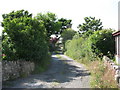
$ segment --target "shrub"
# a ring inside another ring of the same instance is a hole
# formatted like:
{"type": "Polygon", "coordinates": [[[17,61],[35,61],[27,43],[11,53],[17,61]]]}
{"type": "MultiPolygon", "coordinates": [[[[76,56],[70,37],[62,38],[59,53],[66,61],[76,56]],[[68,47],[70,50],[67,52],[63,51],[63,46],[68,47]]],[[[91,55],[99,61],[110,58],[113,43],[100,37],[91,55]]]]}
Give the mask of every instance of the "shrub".
{"type": "Polygon", "coordinates": [[[75,31],[70,28],[69,28],[65,30],[64,30],[61,35],[62,39],[63,37],[62,43],[63,41],[63,50],[65,53],[65,44],[67,40],[72,40],[73,36],[75,35],[76,31],[75,31]]]}
{"type": "Polygon", "coordinates": [[[68,40],[72,40],[73,36],[75,35],[76,31],[75,31],[70,28],[69,28],[65,30],[64,30],[61,35],[63,39],[63,42],[66,42],[68,40]]]}
{"type": "Polygon", "coordinates": [[[89,41],[91,42],[91,46],[93,53],[94,53],[100,57],[104,55],[106,55],[110,57],[114,57],[113,56],[115,52],[115,42],[113,37],[112,34],[113,31],[110,29],[104,29],[106,30],[102,30],[94,32],[94,34],[89,37],[89,41]]]}
{"type": "Polygon", "coordinates": [[[90,61],[95,60],[93,58],[95,57],[94,52],[93,54],[89,46],[88,40],[81,37],[77,38],[79,39],[74,39],[70,40],[65,43],[66,49],[65,47],[66,51],[65,54],[73,58],[74,59],[78,60],[82,62],[84,62],[84,60],[90,61]]]}
{"type": "Polygon", "coordinates": [[[3,16],[3,20],[2,25],[4,28],[2,36],[2,43],[3,49],[2,47],[3,52],[6,56],[6,59],[9,60],[20,60],[18,59],[25,60],[30,60],[39,61],[43,60],[44,57],[48,56],[48,47],[46,39],[46,33],[45,28],[43,24],[43,22],[39,22],[39,21],[31,17],[33,16],[26,11],[22,10],[19,11],[14,12],[12,12],[8,14],[4,14],[3,16]]]}

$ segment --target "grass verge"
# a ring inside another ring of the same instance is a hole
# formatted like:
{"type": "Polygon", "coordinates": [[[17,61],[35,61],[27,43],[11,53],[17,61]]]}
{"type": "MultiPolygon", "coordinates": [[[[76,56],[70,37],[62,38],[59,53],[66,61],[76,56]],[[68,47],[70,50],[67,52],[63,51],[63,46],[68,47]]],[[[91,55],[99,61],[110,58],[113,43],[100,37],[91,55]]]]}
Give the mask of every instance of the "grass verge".
{"type": "Polygon", "coordinates": [[[51,56],[45,58],[43,58],[45,59],[40,62],[35,62],[35,68],[33,72],[31,73],[34,74],[38,74],[47,70],[48,69],[51,62],[51,56]]]}
{"type": "Polygon", "coordinates": [[[89,69],[91,73],[91,84],[90,82],[91,86],[91,87],[96,88],[117,88],[117,84],[115,80],[114,81],[114,76],[110,69],[109,70],[106,66],[105,68],[103,61],[94,61],[88,64],[87,65],[87,66],[89,69]]]}

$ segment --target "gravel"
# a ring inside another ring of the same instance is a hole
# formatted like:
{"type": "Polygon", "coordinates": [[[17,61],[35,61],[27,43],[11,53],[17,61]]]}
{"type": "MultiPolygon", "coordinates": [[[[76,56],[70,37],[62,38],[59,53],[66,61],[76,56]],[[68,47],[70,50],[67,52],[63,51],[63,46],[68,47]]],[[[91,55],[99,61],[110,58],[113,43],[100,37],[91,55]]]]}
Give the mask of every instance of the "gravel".
{"type": "Polygon", "coordinates": [[[53,56],[52,54],[52,59],[51,64],[49,68],[46,72],[40,73],[42,74],[31,75],[25,78],[20,78],[13,81],[10,81],[6,82],[11,84],[9,85],[3,85],[3,88],[9,87],[10,88],[90,88],[89,79],[90,79],[90,75],[89,71],[85,68],[83,64],[78,63],[70,58],[62,54],[59,55],[62,57],[62,60],[60,59],[54,54],[53,56]]]}

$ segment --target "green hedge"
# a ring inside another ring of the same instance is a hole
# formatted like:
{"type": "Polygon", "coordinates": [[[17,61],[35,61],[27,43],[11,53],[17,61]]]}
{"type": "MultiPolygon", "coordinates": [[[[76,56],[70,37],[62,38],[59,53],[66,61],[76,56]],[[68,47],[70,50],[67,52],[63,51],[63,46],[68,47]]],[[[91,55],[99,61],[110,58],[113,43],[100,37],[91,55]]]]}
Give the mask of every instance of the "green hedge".
{"type": "Polygon", "coordinates": [[[46,32],[45,28],[43,24],[43,22],[40,22],[36,19],[32,18],[32,14],[30,14],[26,11],[22,10],[21,10],[14,12],[14,11],[8,14],[4,14],[3,16],[3,20],[2,25],[4,28],[2,36],[2,52],[7,56],[2,59],[11,60],[27,60],[36,61],[40,61],[44,59],[44,57],[48,57],[49,56],[48,47],[48,43],[46,39],[46,32]]]}
{"type": "Polygon", "coordinates": [[[109,29],[104,29],[106,30],[102,30],[94,32],[94,34],[89,37],[89,41],[91,42],[91,47],[93,52],[100,57],[102,57],[104,55],[109,56],[111,59],[114,55],[115,51],[115,41],[113,35],[112,37],[113,30],[109,29]]]}
{"type": "Polygon", "coordinates": [[[82,63],[84,61],[82,60],[87,60],[91,61],[95,59],[92,59],[96,57],[94,53],[93,54],[89,44],[88,39],[85,39],[81,37],[80,38],[67,41],[65,45],[66,46],[66,50],[65,54],[71,57],[76,60],[81,60],[82,63]]]}

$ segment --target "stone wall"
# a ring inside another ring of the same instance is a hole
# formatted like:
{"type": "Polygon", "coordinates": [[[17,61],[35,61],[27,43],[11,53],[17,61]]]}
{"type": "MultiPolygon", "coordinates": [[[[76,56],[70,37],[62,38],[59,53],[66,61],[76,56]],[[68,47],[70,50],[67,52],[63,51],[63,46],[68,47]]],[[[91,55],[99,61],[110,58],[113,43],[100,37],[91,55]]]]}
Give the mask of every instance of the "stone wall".
{"type": "Polygon", "coordinates": [[[2,81],[4,81],[18,78],[19,77],[24,77],[28,75],[33,71],[34,71],[35,65],[33,62],[27,61],[22,61],[18,60],[20,61],[2,61],[2,81]]]}
{"type": "Polygon", "coordinates": [[[105,64],[111,71],[114,75],[114,78],[118,84],[119,88],[120,86],[120,65],[116,65],[112,60],[105,56],[103,58],[104,62],[104,66],[105,64]]]}

